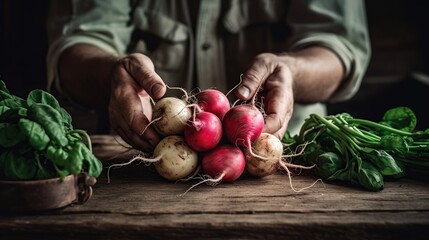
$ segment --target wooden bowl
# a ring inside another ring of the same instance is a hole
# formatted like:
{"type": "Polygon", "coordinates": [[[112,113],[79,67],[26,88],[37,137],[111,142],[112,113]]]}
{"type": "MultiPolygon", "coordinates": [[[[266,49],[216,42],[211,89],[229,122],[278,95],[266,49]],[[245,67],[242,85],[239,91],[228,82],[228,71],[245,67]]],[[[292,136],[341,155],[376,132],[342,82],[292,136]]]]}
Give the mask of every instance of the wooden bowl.
{"type": "Polygon", "coordinates": [[[18,181],[0,181],[0,210],[9,212],[24,211],[36,211],[56,209],[65,207],[73,203],[84,203],[92,196],[92,186],[96,183],[96,179],[85,173],[82,173],[77,175],[67,175],[62,182],[60,178],[48,179],[44,180],[18,181]]]}

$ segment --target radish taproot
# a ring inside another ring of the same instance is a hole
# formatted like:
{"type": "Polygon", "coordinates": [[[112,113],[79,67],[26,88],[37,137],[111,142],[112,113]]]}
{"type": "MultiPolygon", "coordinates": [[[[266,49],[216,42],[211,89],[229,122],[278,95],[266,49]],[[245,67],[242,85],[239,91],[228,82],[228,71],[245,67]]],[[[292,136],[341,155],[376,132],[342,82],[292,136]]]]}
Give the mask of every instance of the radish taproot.
{"type": "Polygon", "coordinates": [[[247,148],[251,148],[251,143],[259,137],[262,132],[264,125],[264,118],[262,114],[254,105],[247,104],[243,104],[232,107],[225,115],[222,122],[223,124],[223,129],[228,140],[237,146],[243,146],[247,148]]]}
{"type": "Polygon", "coordinates": [[[225,94],[218,90],[214,89],[205,89],[195,94],[195,96],[197,100],[197,104],[203,112],[204,111],[210,112],[214,114],[221,120],[222,120],[227,111],[230,109],[230,104],[228,99],[225,94]]]}
{"type": "Polygon", "coordinates": [[[245,167],[245,157],[243,152],[239,147],[227,144],[218,145],[218,146],[204,155],[202,161],[202,168],[203,172],[209,175],[213,180],[213,182],[232,182],[236,180],[241,176],[244,171],[245,167]]]}
{"type": "Polygon", "coordinates": [[[153,158],[147,158],[141,155],[133,157],[129,162],[114,164],[109,167],[109,172],[111,167],[119,167],[131,164],[131,163],[136,161],[148,163],[153,163],[157,172],[165,179],[175,181],[185,178],[195,173],[199,167],[198,162],[198,154],[187,145],[183,137],[176,135],[171,135],[162,139],[155,148],[153,154],[153,158]]]}
{"type": "Polygon", "coordinates": [[[212,149],[218,145],[222,137],[223,132],[222,129],[222,123],[220,119],[214,114],[210,112],[203,112],[195,113],[195,119],[189,120],[187,124],[184,129],[184,137],[187,143],[190,147],[196,151],[200,152],[204,152],[212,149]]]}
{"type": "Polygon", "coordinates": [[[210,151],[205,153],[203,157],[201,166],[204,174],[202,177],[197,177],[203,180],[193,185],[189,188],[181,195],[183,196],[195,187],[204,183],[208,185],[215,186],[221,182],[233,182],[239,178],[243,173],[245,169],[246,162],[244,154],[240,148],[236,146],[229,144],[220,144],[210,151]]]}
{"type": "Polygon", "coordinates": [[[158,133],[163,136],[176,135],[182,133],[187,122],[192,116],[192,111],[189,107],[186,102],[178,98],[172,97],[165,97],[156,102],[153,109],[152,121],[158,133]]]}

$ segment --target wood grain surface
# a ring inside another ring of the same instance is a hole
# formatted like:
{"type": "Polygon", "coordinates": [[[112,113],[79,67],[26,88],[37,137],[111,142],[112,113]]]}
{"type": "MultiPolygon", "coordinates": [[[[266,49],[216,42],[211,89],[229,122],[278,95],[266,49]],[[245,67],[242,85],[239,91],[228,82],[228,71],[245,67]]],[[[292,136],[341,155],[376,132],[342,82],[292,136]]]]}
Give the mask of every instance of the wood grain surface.
{"type": "MultiPolygon", "coordinates": [[[[134,164],[119,168],[111,168],[108,179],[106,170],[93,188],[94,194],[89,201],[81,205],[72,205],[55,211],[30,213],[2,213],[0,217],[0,239],[198,239],[429,239],[429,182],[410,179],[403,179],[385,183],[385,189],[379,192],[369,192],[360,188],[348,185],[317,182],[314,186],[299,193],[293,191],[290,186],[287,175],[281,172],[263,179],[254,178],[245,174],[236,183],[221,183],[216,186],[199,185],[184,194],[192,185],[201,181],[196,179],[185,182],[169,182],[159,177],[153,168],[144,164],[134,164]]],[[[94,150],[107,167],[113,161],[125,161],[139,152],[133,151],[120,154],[124,150],[112,137],[100,136],[93,136],[94,150]]],[[[296,189],[311,185],[317,179],[311,175],[293,175],[292,182],[296,189]]]]}

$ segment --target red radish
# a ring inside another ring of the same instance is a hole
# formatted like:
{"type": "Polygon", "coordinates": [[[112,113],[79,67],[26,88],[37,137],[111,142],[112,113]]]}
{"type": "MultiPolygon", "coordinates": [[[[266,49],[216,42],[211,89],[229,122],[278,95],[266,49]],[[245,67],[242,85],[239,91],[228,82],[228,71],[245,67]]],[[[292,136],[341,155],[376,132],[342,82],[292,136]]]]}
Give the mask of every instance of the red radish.
{"type": "Polygon", "coordinates": [[[232,145],[228,145],[219,145],[214,149],[204,155],[202,162],[202,170],[211,177],[212,177],[214,182],[218,182],[222,181],[227,182],[233,182],[241,176],[244,171],[245,167],[245,158],[243,153],[240,148],[232,145]]]}
{"type": "Polygon", "coordinates": [[[188,123],[184,129],[184,137],[187,143],[190,147],[196,151],[201,152],[207,151],[212,149],[218,145],[222,137],[222,123],[220,119],[214,114],[209,112],[200,112],[195,114],[195,119],[188,121],[188,123]]]}
{"type": "Polygon", "coordinates": [[[155,105],[153,109],[153,118],[152,122],[160,135],[165,136],[181,134],[182,133],[187,122],[192,116],[192,112],[186,102],[178,98],[172,97],[166,97],[159,100],[155,105]]]}
{"type": "Polygon", "coordinates": [[[230,104],[228,99],[225,94],[218,90],[212,89],[205,89],[207,90],[203,90],[195,95],[197,99],[197,103],[202,111],[205,111],[210,112],[216,115],[221,120],[222,120],[227,111],[230,109],[230,104]]]}
{"type": "Polygon", "coordinates": [[[251,143],[259,137],[262,132],[264,125],[264,118],[262,114],[254,105],[246,104],[241,104],[243,105],[238,105],[230,109],[225,115],[223,121],[223,129],[225,133],[228,140],[232,143],[238,146],[242,146],[246,147],[250,149],[251,143]]]}
{"type": "Polygon", "coordinates": [[[202,176],[203,181],[193,185],[185,191],[184,195],[192,189],[200,184],[205,183],[208,185],[214,186],[222,181],[227,182],[232,182],[236,180],[241,176],[244,171],[246,162],[244,155],[240,148],[236,146],[230,145],[228,144],[218,145],[218,146],[205,154],[202,161],[202,170],[206,175],[202,176]]]}

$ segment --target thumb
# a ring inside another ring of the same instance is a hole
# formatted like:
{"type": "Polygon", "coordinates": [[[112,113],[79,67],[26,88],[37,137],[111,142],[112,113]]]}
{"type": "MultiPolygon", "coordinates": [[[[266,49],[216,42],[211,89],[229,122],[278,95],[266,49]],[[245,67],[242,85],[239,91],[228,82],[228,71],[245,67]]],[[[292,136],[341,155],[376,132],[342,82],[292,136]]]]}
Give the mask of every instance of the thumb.
{"type": "Polygon", "coordinates": [[[127,71],[133,78],[138,84],[140,86],[154,99],[158,99],[162,97],[166,93],[166,88],[165,84],[159,75],[155,72],[153,62],[146,56],[142,54],[136,53],[130,55],[124,59],[124,66],[127,71]]]}
{"type": "Polygon", "coordinates": [[[241,82],[237,88],[236,93],[236,97],[242,100],[248,100],[256,94],[269,76],[273,71],[272,64],[270,60],[272,54],[261,54],[256,57],[251,65],[246,72],[242,76],[241,82]]]}

